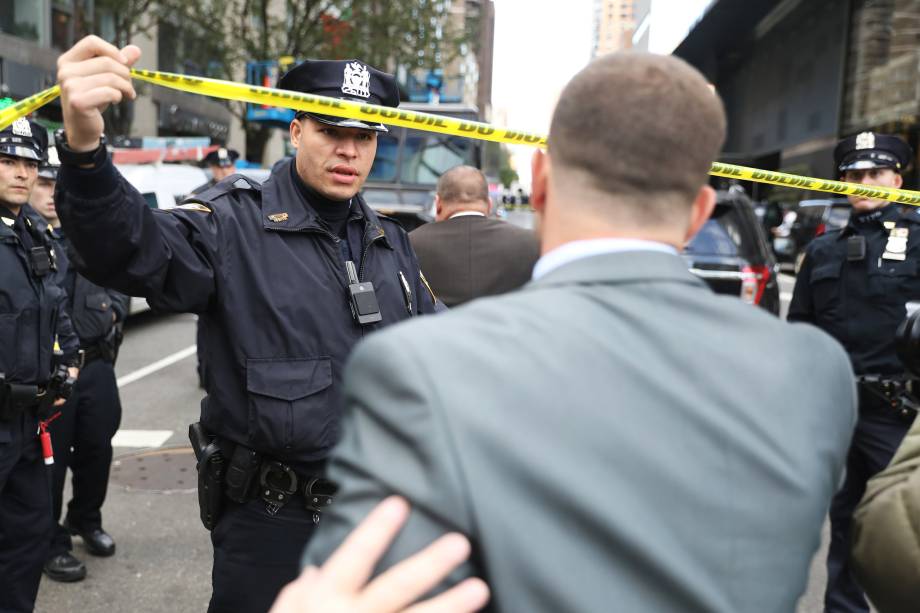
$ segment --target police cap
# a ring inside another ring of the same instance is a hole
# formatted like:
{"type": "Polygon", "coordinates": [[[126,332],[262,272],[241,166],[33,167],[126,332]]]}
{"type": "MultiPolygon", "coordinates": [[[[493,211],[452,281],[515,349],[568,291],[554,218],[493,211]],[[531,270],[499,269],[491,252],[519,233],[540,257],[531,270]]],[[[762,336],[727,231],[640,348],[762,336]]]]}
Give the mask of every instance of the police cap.
{"type": "MultiPolygon", "coordinates": [[[[399,91],[394,77],[356,60],[306,60],[288,71],[279,81],[279,88],[295,91],[384,106],[397,107],[399,103],[399,91]]],[[[361,128],[384,132],[388,131],[384,125],[360,120],[343,118],[313,113],[298,112],[297,117],[308,115],[319,122],[340,127],[361,128]]]]}
{"type": "Polygon", "coordinates": [[[47,157],[39,163],[38,176],[48,179],[56,180],[60,164],[59,158],[55,146],[51,146],[47,148],[47,157]]]}
{"type": "Polygon", "coordinates": [[[909,145],[899,137],[871,132],[864,132],[842,140],[838,143],[834,151],[834,160],[839,172],[843,173],[849,170],[860,170],[878,168],[891,168],[898,172],[903,171],[909,164],[913,156],[913,152],[909,145]]]}
{"type": "Polygon", "coordinates": [[[19,118],[9,126],[0,131],[0,154],[32,160],[41,161],[45,158],[48,142],[47,130],[34,121],[24,118],[19,118]]]}
{"type": "Polygon", "coordinates": [[[222,167],[228,167],[233,166],[240,156],[236,150],[221,147],[216,150],[210,152],[204,157],[203,162],[206,165],[210,165],[222,167]]]}

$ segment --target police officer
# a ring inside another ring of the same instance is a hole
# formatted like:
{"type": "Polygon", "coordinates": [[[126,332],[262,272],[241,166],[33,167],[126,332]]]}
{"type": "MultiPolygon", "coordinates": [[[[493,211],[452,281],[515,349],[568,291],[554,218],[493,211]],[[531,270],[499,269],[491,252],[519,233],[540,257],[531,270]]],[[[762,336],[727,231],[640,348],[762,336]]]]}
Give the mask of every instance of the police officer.
{"type": "Polygon", "coordinates": [[[220,181],[234,173],[235,163],[239,158],[239,154],[236,150],[221,147],[205,155],[202,163],[211,171],[211,179],[207,182],[196,188],[190,194],[196,195],[215,185],[220,181]]]}
{"type": "Polygon", "coordinates": [[[0,132],[0,549],[0,611],[32,611],[52,531],[50,476],[44,460],[38,422],[48,422],[61,404],[76,373],[79,346],[66,310],[66,296],[53,280],[56,265],[53,245],[24,212],[36,179],[39,162],[45,155],[47,134],[41,126],[27,119],[20,119],[0,132]]]}
{"type": "MultiPolygon", "coordinates": [[[[197,312],[207,337],[207,396],[201,403],[201,422],[190,429],[199,461],[199,499],[203,523],[211,529],[214,554],[210,611],[266,611],[280,588],[297,575],[300,555],[334,489],[322,478],[326,459],[338,436],[343,367],[351,348],[364,336],[386,325],[434,311],[434,298],[423,281],[407,236],[397,223],[375,213],[358,195],[375,159],[377,135],[387,129],[379,123],[299,113],[288,128],[296,155],[276,165],[264,185],[233,176],[173,210],[155,210],[117,173],[101,140],[103,125],[101,112],[108,104],[135,95],[127,68],[141,53],[134,45],[120,50],[95,37],[85,38],[58,59],[65,133],[57,136],[62,165],[55,197],[69,239],[86,261],[86,274],[97,283],[146,298],[157,310],[197,312]]],[[[307,61],[291,69],[280,81],[281,88],[396,107],[399,101],[396,79],[359,61],[307,61]]]]}
{"type": "Polygon", "coordinates": [[[115,541],[102,528],[101,507],[105,499],[113,451],[111,441],[120,423],[121,407],[113,364],[121,338],[120,325],[128,311],[128,297],[118,292],[100,287],[76,272],[69,260],[77,257],[71,250],[61,228],[54,203],[54,190],[59,164],[55,148],[49,146],[47,159],[40,164],[37,182],[30,199],[31,206],[40,215],[42,226],[52,238],[58,255],[58,282],[68,295],[68,309],[84,355],[82,372],[74,391],[55,425],[52,438],[56,452],[53,487],[53,508],[55,521],[60,522],[66,473],[68,466],[72,473],[72,496],[65,521],[57,526],[43,572],[55,581],[69,582],[82,580],[87,574],[84,563],[72,555],[71,533],[80,535],[88,552],[97,556],[109,556],[115,553],[115,541]]]}
{"type": "MultiPolygon", "coordinates": [[[[897,328],[906,317],[905,304],[920,298],[920,210],[862,196],[848,196],[853,209],[847,226],[814,239],[807,247],[788,312],[788,320],[811,322],[835,337],[849,353],[857,379],[861,412],[849,453],[845,482],[831,504],[831,543],[827,562],[828,578],[825,601],[827,612],[869,611],[862,592],[851,576],[848,551],[850,522],[853,511],[863,495],[867,480],[887,465],[916,414],[903,400],[905,368],[896,355],[895,340],[897,328]]],[[[868,131],[840,141],[833,154],[842,181],[870,186],[902,187],[902,172],[912,160],[912,149],[900,138],[868,131]]]]}

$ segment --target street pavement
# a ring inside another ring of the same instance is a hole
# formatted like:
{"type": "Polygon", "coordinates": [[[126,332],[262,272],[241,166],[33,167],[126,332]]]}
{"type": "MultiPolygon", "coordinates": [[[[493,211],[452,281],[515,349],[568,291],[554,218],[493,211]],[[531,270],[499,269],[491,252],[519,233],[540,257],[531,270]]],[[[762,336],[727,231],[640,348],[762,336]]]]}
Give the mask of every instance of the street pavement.
{"type": "MultiPolygon", "coordinates": [[[[103,510],[104,526],[116,540],[118,550],[113,558],[95,558],[88,555],[79,538],[75,538],[75,554],[87,563],[89,575],[82,583],[62,584],[43,579],[36,609],[39,613],[68,613],[73,611],[146,612],[205,611],[210,594],[211,547],[208,534],[200,524],[194,482],[194,462],[187,446],[187,425],[197,420],[202,392],[197,386],[196,363],[192,348],[195,341],[195,317],[191,315],[160,315],[148,313],[130,318],[117,369],[124,412],[116,447],[108,498],[103,510]]],[[[825,577],[823,566],[827,538],[825,526],[824,543],[814,560],[808,588],[796,613],[819,613],[825,577]]],[[[780,278],[784,307],[792,288],[793,277],[784,276],[780,278]]]]}

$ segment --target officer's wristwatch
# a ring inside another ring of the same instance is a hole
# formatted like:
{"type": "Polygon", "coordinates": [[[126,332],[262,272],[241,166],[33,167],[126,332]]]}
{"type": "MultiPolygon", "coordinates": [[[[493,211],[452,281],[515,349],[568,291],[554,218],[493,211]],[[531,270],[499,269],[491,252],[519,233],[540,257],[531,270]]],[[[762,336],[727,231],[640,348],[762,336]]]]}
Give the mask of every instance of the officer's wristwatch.
{"type": "Polygon", "coordinates": [[[82,152],[75,151],[70,148],[67,143],[66,133],[62,127],[55,131],[54,135],[58,156],[62,165],[79,166],[100,166],[108,157],[107,142],[105,135],[101,135],[99,146],[93,150],[82,152]]]}

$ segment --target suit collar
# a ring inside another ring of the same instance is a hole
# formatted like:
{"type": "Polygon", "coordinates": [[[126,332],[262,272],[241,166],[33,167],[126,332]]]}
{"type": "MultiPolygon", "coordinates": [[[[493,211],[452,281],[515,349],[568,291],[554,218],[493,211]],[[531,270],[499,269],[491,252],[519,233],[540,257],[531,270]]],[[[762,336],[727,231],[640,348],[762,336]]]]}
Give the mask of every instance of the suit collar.
{"type": "Polygon", "coordinates": [[[705,288],[705,283],[689,271],[686,261],[680,256],[661,252],[645,251],[624,251],[591,256],[570,262],[550,271],[544,276],[531,282],[532,286],[554,286],[578,284],[596,284],[642,282],[653,282],[658,281],[684,283],[705,288]]]}

